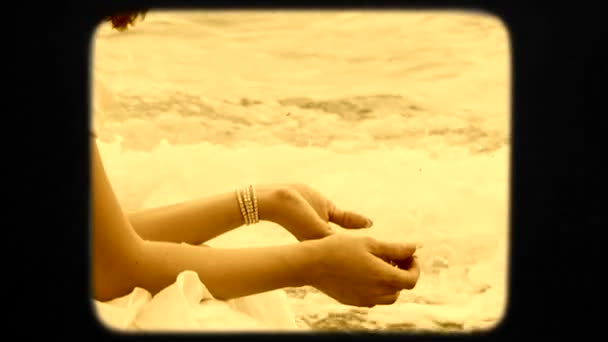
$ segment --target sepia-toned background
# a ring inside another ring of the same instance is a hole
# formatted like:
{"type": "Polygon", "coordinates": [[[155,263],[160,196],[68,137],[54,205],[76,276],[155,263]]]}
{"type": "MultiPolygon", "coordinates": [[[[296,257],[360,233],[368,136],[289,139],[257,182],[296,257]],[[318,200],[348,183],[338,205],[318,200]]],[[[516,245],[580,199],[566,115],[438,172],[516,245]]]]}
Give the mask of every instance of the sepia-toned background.
{"type": "MultiPolygon", "coordinates": [[[[120,201],[128,212],[227,191],[248,183],[295,181],[309,184],[346,209],[360,212],[374,220],[374,228],[353,234],[366,234],[388,241],[418,242],[422,273],[416,289],[403,292],[397,304],[364,309],[344,306],[312,288],[286,289],[289,301],[300,325],[321,329],[443,330],[458,331],[490,327],[499,321],[507,301],[510,98],[510,54],[507,30],[497,18],[474,12],[359,11],[311,11],[153,12],[126,32],[112,31],[108,24],[100,25],[93,40],[93,120],[103,161],[120,201]]],[[[259,246],[292,243],[296,240],[275,224],[264,223],[242,228],[210,242],[212,246],[259,246]]]]}

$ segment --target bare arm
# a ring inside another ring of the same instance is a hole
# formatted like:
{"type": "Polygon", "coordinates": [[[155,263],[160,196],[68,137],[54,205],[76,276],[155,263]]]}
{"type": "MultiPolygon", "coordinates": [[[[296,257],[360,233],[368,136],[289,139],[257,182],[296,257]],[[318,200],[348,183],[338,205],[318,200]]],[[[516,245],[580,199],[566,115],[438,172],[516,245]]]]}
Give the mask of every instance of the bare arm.
{"type": "Polygon", "coordinates": [[[269,291],[285,287],[294,287],[307,285],[306,274],[312,267],[316,254],[310,241],[296,244],[272,247],[231,249],[209,248],[166,242],[146,241],[142,250],[141,259],[134,269],[135,285],[146,289],[154,294],[174,282],[177,275],[182,271],[189,270],[196,272],[209,291],[215,298],[225,300],[242,296],[269,291]]]}
{"type": "Polygon", "coordinates": [[[95,141],[92,140],[92,162],[93,256],[92,260],[94,297],[99,300],[108,300],[128,294],[136,285],[155,293],[174,282],[176,277],[181,271],[190,270],[196,271],[201,279],[216,298],[225,299],[281,288],[287,286],[300,286],[305,284],[302,276],[316,257],[314,253],[308,253],[308,244],[303,243],[285,246],[251,249],[225,249],[203,248],[168,242],[144,241],[135,231],[120,207],[104,170],[95,141]]]}
{"type": "Polygon", "coordinates": [[[132,228],[127,218],[123,213],[112,189],[102,164],[95,140],[91,138],[91,174],[92,196],[91,200],[92,234],[92,285],[94,298],[105,300],[126,294],[133,290],[132,283],[125,275],[131,274],[130,266],[135,265],[139,250],[144,243],[132,228]]]}
{"type": "MultiPolygon", "coordinates": [[[[217,195],[159,208],[150,209],[133,213],[128,216],[131,224],[139,236],[144,240],[174,242],[184,242],[195,245],[199,245],[224,233],[243,225],[244,221],[234,191],[217,195]]],[[[278,207],[276,197],[278,187],[271,185],[255,186],[259,205],[259,220],[270,220],[274,212],[278,207]]]]}
{"type": "Polygon", "coordinates": [[[227,249],[205,248],[171,242],[145,241],[135,231],[121,209],[104,170],[95,141],[92,141],[92,226],[92,283],[94,299],[104,301],[126,295],[137,285],[155,294],[172,283],[180,272],[187,270],[195,271],[215,298],[228,299],[286,287],[309,285],[316,287],[344,304],[364,306],[395,303],[401,289],[412,289],[416,282],[419,272],[415,260],[407,270],[398,270],[383,260],[404,260],[411,258],[416,247],[412,245],[379,243],[373,239],[336,234],[321,239],[306,241],[291,245],[261,248],[239,249],[227,249]]]}

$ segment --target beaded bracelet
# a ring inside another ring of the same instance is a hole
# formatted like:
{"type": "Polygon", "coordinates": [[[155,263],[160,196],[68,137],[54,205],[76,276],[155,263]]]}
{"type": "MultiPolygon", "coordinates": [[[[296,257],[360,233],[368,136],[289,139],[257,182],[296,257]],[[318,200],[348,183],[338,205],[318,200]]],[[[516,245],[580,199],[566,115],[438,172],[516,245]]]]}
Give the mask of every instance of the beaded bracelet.
{"type": "Polygon", "coordinates": [[[253,206],[254,212],[253,210],[254,216],[254,221],[255,223],[259,222],[259,221],[258,201],[254,186],[250,184],[249,189],[250,187],[250,192],[252,196],[253,202],[253,206]]]}
{"type": "Polygon", "coordinates": [[[239,206],[246,225],[249,225],[249,222],[247,212],[246,212],[242,197],[241,191],[240,189],[236,189],[235,192],[236,192],[236,196],[238,200],[239,206]]]}
{"type": "Polygon", "coordinates": [[[246,225],[251,225],[259,222],[258,201],[256,193],[253,185],[249,185],[243,189],[236,189],[235,191],[239,205],[244,221],[246,225]]]}

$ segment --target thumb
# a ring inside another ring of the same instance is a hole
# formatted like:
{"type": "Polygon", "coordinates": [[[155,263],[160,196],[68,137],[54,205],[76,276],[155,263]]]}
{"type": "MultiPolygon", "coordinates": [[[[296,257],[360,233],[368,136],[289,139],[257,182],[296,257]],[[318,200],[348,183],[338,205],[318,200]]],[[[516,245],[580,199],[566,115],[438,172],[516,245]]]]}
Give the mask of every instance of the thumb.
{"type": "Polygon", "coordinates": [[[348,211],[344,211],[339,208],[329,201],[328,213],[328,217],[329,221],[338,225],[344,228],[370,228],[373,224],[372,220],[367,218],[360,214],[348,211]]]}
{"type": "Polygon", "coordinates": [[[403,260],[409,258],[413,255],[416,250],[416,245],[411,243],[400,244],[396,243],[376,242],[371,246],[370,251],[372,254],[378,257],[387,261],[399,260],[403,260]]]}

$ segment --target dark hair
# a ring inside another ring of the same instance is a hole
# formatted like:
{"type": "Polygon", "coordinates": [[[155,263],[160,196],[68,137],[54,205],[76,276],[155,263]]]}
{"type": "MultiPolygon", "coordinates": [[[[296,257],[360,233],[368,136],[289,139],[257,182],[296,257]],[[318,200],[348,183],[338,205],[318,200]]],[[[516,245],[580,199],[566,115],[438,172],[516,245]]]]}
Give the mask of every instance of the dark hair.
{"type": "Polygon", "coordinates": [[[105,19],[113,24],[111,26],[119,31],[123,31],[128,29],[129,25],[133,26],[137,18],[141,16],[141,20],[144,20],[147,10],[140,10],[138,11],[134,11],[118,13],[110,16],[105,19]]]}

